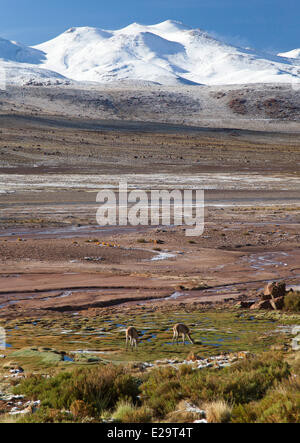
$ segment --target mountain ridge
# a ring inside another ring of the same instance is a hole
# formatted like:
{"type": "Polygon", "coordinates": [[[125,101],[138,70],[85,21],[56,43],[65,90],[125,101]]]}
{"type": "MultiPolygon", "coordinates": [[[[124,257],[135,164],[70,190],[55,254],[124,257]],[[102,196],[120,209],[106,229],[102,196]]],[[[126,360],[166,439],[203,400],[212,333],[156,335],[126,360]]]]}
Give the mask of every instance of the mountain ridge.
{"type": "Polygon", "coordinates": [[[282,57],[291,58],[293,59],[300,58],[300,48],[299,48],[283,53],[279,53],[278,55],[282,57]]]}
{"type": "Polygon", "coordinates": [[[107,83],[126,80],[151,82],[166,85],[209,85],[267,83],[287,83],[300,82],[300,60],[286,54],[272,55],[231,45],[215,38],[199,28],[194,29],[177,21],[168,20],[154,25],[145,25],[134,23],[117,30],[106,30],[89,26],[70,28],[63,33],[48,41],[32,47],[28,47],[8,40],[0,39],[0,68],[16,72],[9,76],[18,84],[18,73],[23,70],[25,62],[28,75],[21,77],[21,81],[34,82],[48,79],[49,83],[59,81],[107,83]]]}

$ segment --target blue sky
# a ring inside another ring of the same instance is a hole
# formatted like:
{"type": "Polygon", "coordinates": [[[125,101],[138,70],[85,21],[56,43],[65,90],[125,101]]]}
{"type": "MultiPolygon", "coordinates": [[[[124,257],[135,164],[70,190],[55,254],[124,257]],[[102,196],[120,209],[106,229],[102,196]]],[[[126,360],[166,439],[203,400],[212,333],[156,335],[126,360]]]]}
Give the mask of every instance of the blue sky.
{"type": "Polygon", "coordinates": [[[258,48],[274,52],[289,50],[300,47],[300,0],[294,0],[126,0],[22,0],[0,0],[0,37],[16,40],[29,45],[37,44],[54,37],[72,26],[96,26],[107,29],[116,29],[134,22],[146,24],[153,24],[169,19],[178,20],[190,26],[203,29],[231,43],[258,48]]]}

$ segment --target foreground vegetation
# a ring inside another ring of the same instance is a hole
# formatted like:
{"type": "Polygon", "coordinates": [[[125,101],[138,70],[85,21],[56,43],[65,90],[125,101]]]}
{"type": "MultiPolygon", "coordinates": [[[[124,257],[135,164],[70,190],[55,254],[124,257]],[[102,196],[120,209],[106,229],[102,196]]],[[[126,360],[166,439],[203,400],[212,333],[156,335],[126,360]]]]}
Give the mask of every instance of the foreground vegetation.
{"type": "Polygon", "coordinates": [[[203,419],[209,422],[255,423],[300,422],[300,355],[290,348],[293,327],[300,324],[299,314],[280,312],[255,312],[219,309],[204,311],[183,309],[154,311],[149,307],[131,311],[130,319],[138,328],[143,338],[138,351],[125,352],[124,329],[127,314],[117,313],[100,318],[64,317],[35,320],[31,319],[15,320],[5,323],[10,347],[6,351],[6,358],[0,361],[0,391],[25,396],[26,401],[40,401],[39,405],[26,415],[7,416],[0,406],[0,421],[13,421],[30,423],[79,422],[155,422],[188,423],[203,419]],[[214,366],[198,370],[192,359],[188,364],[183,362],[189,354],[203,359],[222,354],[235,353],[241,351],[248,351],[243,359],[236,358],[229,367],[218,368],[214,366]],[[171,327],[179,318],[191,326],[195,346],[171,345],[171,327]],[[8,369],[17,365],[25,370],[20,378],[7,378],[8,369]],[[72,353],[77,349],[82,349],[81,353],[72,353]],[[47,347],[48,342],[56,348],[47,347]]]}
{"type": "Polygon", "coordinates": [[[192,366],[184,365],[177,369],[170,367],[159,368],[145,374],[131,374],[126,367],[111,365],[82,369],[60,374],[50,379],[39,376],[30,376],[14,389],[15,394],[24,394],[32,400],[41,399],[41,407],[36,413],[28,415],[18,421],[24,422],[105,421],[109,419],[119,422],[190,422],[196,420],[199,413],[182,409],[183,401],[205,411],[207,420],[213,422],[242,422],[253,423],[300,422],[300,359],[295,358],[287,363],[281,353],[267,352],[259,356],[246,359],[229,368],[221,369],[193,370],[192,366]]]}

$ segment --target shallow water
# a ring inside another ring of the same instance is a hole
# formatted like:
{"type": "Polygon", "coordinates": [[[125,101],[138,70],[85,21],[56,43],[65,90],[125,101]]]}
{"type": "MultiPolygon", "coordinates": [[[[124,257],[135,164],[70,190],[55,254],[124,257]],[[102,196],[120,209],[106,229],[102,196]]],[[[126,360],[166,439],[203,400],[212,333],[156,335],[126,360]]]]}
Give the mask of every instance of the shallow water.
{"type": "Polygon", "coordinates": [[[148,341],[146,342],[151,342],[153,340],[157,337],[157,334],[152,334],[152,336],[146,340],[148,341]]]}
{"type": "Polygon", "coordinates": [[[253,254],[249,256],[241,258],[244,262],[245,261],[250,264],[250,267],[260,271],[264,270],[269,267],[280,266],[288,266],[283,259],[289,257],[289,254],[284,252],[269,252],[271,253],[261,254],[253,254]]]}
{"type": "MultiPolygon", "coordinates": [[[[166,260],[170,258],[175,258],[176,256],[176,254],[164,252],[159,252],[158,255],[152,258],[151,261],[159,261],[166,260]]],[[[150,252],[154,252],[156,251],[152,251],[150,252]]]]}

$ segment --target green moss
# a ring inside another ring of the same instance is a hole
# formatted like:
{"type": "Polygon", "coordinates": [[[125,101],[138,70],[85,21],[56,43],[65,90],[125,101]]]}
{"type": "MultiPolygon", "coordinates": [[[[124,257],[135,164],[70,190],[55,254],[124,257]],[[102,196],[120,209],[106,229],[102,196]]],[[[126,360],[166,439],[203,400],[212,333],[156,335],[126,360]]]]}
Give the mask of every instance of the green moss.
{"type": "Polygon", "coordinates": [[[119,313],[115,316],[105,316],[101,318],[86,318],[67,316],[48,319],[44,318],[36,322],[36,319],[15,320],[11,322],[4,323],[5,328],[10,330],[9,342],[12,347],[6,350],[6,354],[28,371],[39,371],[47,367],[59,370],[70,365],[85,365],[92,364],[90,359],[93,355],[76,356],[75,363],[61,362],[62,356],[46,349],[49,345],[70,355],[72,351],[83,350],[96,351],[94,357],[109,362],[117,363],[134,361],[149,362],[166,358],[185,359],[190,351],[203,357],[214,355],[226,352],[235,352],[243,350],[258,353],[262,352],[274,345],[283,345],[286,340],[286,334],[274,333],[280,325],[300,324],[300,315],[276,312],[258,312],[254,314],[247,311],[207,311],[195,310],[188,312],[178,307],[171,310],[153,312],[150,306],[145,306],[143,310],[139,308],[130,314],[130,323],[134,325],[140,333],[140,341],[138,350],[133,352],[125,350],[125,329],[128,322],[128,315],[119,313]],[[172,328],[174,323],[183,322],[189,325],[196,345],[172,345],[172,328]],[[100,351],[105,354],[96,354],[100,351]]]}
{"type": "Polygon", "coordinates": [[[63,357],[61,353],[53,351],[39,351],[38,349],[30,348],[26,348],[12,353],[11,356],[16,358],[19,359],[24,359],[30,361],[39,360],[46,364],[47,365],[55,365],[60,362],[63,361],[63,357]]]}

